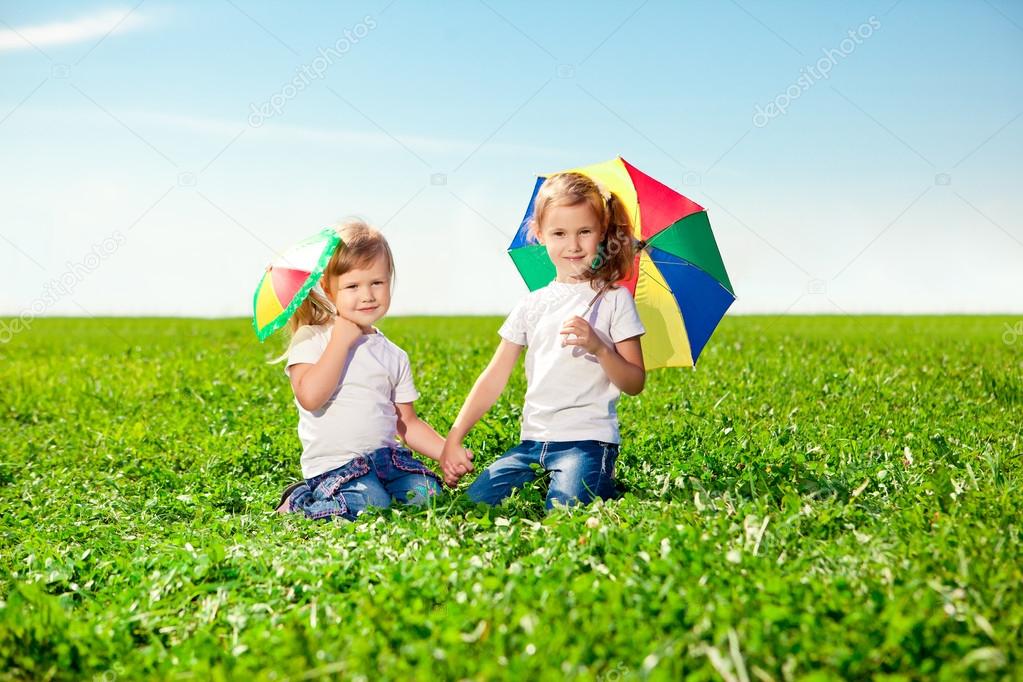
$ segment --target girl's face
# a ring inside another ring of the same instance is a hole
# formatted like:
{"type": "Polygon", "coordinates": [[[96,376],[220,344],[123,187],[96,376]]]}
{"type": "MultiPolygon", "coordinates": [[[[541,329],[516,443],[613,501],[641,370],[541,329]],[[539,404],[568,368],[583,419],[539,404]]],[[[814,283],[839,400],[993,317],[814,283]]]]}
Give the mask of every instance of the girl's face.
{"type": "Polygon", "coordinates": [[[545,245],[549,257],[557,271],[557,282],[577,282],[584,279],[584,274],[591,266],[598,253],[599,246],[603,238],[603,232],[598,225],[598,218],[592,206],[584,201],[574,205],[559,205],[548,208],[542,225],[538,225],[539,231],[538,240],[545,245]]]}
{"type": "Polygon", "coordinates": [[[370,333],[374,323],[384,317],[388,310],[391,300],[391,275],[386,257],[380,256],[370,265],[364,268],[356,268],[334,278],[325,289],[332,298],[341,316],[359,325],[364,333],[370,333]]]}

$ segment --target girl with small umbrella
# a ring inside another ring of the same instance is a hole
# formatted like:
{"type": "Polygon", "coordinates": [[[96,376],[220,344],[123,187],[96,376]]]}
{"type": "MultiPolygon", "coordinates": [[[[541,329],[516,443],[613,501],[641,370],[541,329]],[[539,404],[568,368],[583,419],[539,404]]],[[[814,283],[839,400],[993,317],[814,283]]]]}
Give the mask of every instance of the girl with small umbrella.
{"type": "Polygon", "coordinates": [[[502,340],[492,360],[477,380],[448,435],[439,463],[449,486],[472,469],[471,456],[462,445],[465,436],[501,395],[524,347],[527,384],[520,442],[480,474],[467,491],[471,500],[495,504],[535,477],[534,464],[551,477],[545,506],[585,504],[597,497],[606,499],[614,495],[614,468],[620,445],[617,405],[621,392],[636,395],[644,389],[645,369],[640,338],[645,332],[630,291],[616,283],[629,277],[635,255],[631,220],[620,198],[582,173],[566,172],[549,176],[536,194],[530,228],[534,239],[544,247],[556,273],[555,280],[527,295],[514,309],[499,331],[502,340]]]}

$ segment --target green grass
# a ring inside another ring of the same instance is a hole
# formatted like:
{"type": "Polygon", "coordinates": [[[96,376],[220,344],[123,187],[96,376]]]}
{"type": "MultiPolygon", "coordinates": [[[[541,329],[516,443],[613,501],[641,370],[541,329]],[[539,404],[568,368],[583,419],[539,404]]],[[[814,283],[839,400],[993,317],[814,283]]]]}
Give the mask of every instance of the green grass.
{"type": "MultiPolygon", "coordinates": [[[[284,485],[298,476],[296,414],[282,366],[265,364],[281,343],[257,344],[247,320],[40,320],[0,349],[0,510],[0,678],[393,679],[413,678],[657,680],[763,679],[1020,679],[1023,675],[1023,593],[1021,586],[1023,343],[1002,342],[1008,318],[791,318],[728,318],[703,355],[699,369],[655,371],[641,396],[622,400],[623,447],[618,474],[627,496],[615,502],[544,516],[539,484],[490,512],[451,495],[430,511],[371,511],[354,523],[318,523],[269,513],[284,485]]],[[[383,329],[411,355],[424,416],[444,433],[497,340],[495,318],[407,318],[386,321],[383,329]]],[[[519,372],[506,394],[469,438],[482,466],[516,442],[524,380],[519,372]]]]}

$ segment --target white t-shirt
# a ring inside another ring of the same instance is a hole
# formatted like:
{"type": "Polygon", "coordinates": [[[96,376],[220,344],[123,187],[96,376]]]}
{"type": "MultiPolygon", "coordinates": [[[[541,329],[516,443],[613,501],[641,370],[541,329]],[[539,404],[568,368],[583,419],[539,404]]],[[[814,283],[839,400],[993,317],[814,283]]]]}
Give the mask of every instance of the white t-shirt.
{"type": "MultiPolygon", "coordinates": [[[[298,433],[303,446],[301,465],[303,477],[309,478],[342,466],[356,458],[379,448],[393,446],[397,436],[397,416],[395,403],[410,403],[420,397],[413,382],[408,355],[377,330],[375,334],[363,335],[354,343],[336,389],[326,403],[316,411],[308,411],[295,401],[299,412],[298,433]]],[[[290,376],[291,366],[302,363],[316,363],[323,354],[332,335],[333,324],[300,327],[294,335],[289,351],[285,372],[290,376]]]]}
{"type": "Polygon", "coordinates": [[[517,304],[499,331],[501,337],[515,344],[528,346],[525,359],[527,386],[520,439],[557,442],[581,440],[595,440],[612,443],[620,443],[616,406],[621,392],[610,380],[595,356],[576,346],[562,346],[563,336],[559,333],[565,321],[576,315],[582,315],[605,343],[616,343],[645,333],[632,296],[626,288],[620,287],[605,292],[583,316],[586,307],[597,293],[590,283],[563,283],[555,281],[545,287],[530,293],[517,304]]]}

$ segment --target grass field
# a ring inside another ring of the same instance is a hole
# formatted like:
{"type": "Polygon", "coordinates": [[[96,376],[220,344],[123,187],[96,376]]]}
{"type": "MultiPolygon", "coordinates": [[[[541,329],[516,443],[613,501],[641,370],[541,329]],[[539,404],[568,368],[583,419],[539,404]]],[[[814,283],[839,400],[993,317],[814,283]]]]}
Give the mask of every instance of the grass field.
{"type": "MultiPolygon", "coordinates": [[[[102,679],[487,679],[702,680],[1023,678],[1023,570],[1020,558],[1023,488],[1023,339],[1002,339],[1010,318],[727,318],[696,369],[652,372],[643,395],[622,400],[623,446],[618,475],[626,494],[621,500],[545,517],[539,484],[489,512],[452,495],[431,510],[370,512],[354,523],[317,523],[270,513],[283,486],[298,476],[296,414],[282,366],[265,363],[281,342],[258,345],[247,320],[39,320],[0,349],[0,509],[0,679],[102,679]]],[[[410,354],[421,398],[416,406],[443,434],[496,343],[496,318],[406,318],[385,321],[382,328],[410,354]]],[[[504,397],[472,434],[469,443],[483,466],[516,442],[524,381],[520,370],[504,397]]]]}

